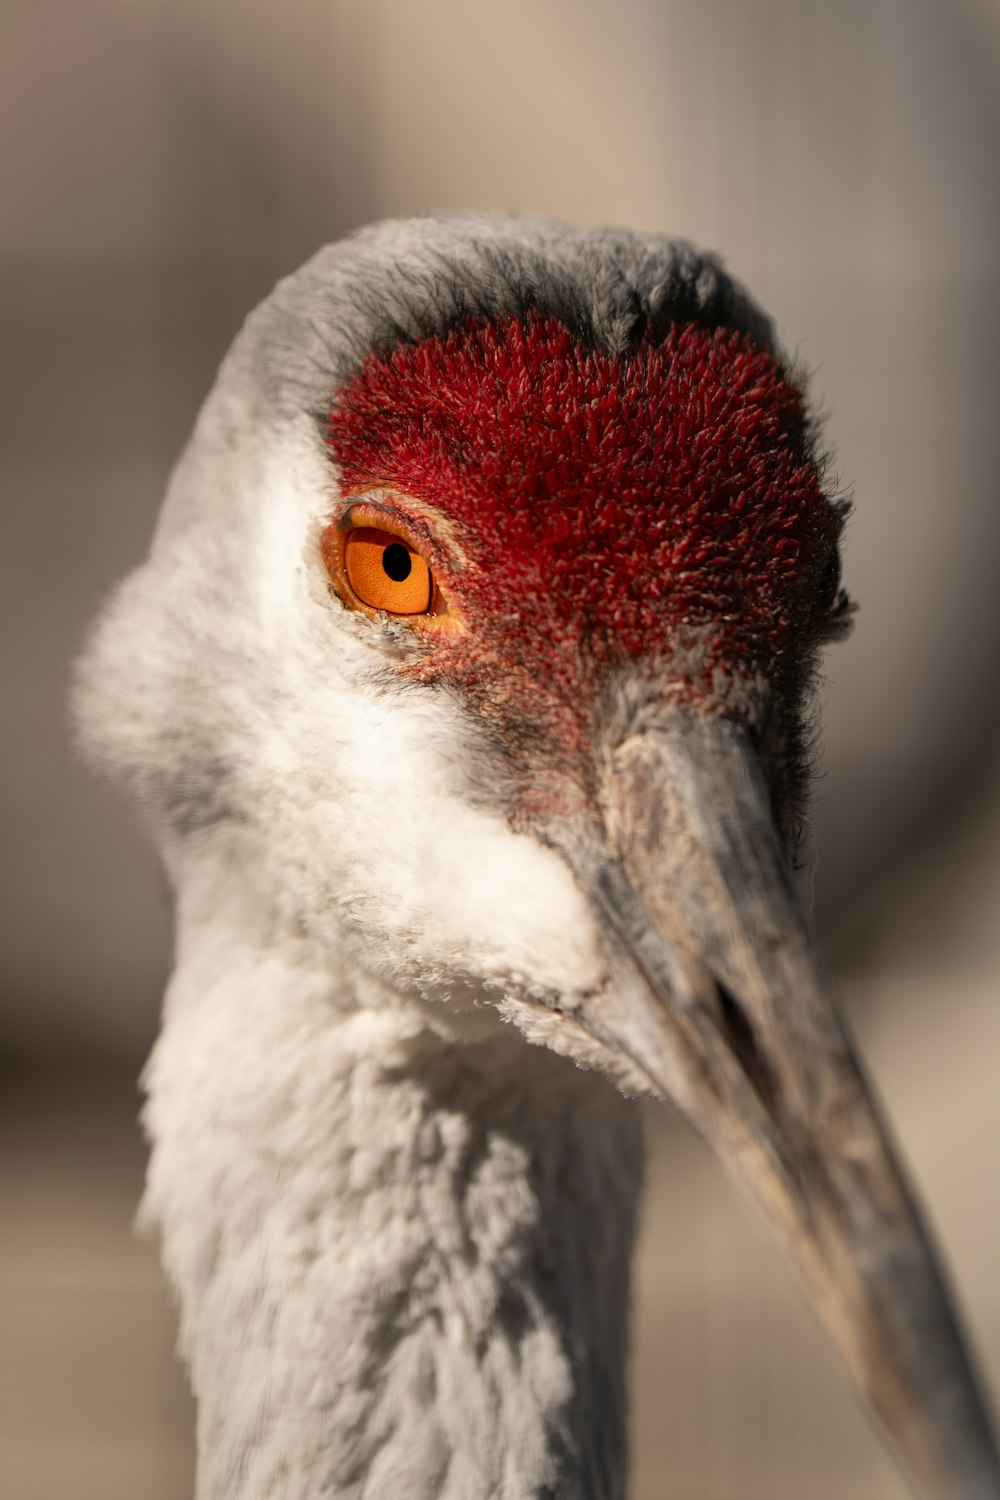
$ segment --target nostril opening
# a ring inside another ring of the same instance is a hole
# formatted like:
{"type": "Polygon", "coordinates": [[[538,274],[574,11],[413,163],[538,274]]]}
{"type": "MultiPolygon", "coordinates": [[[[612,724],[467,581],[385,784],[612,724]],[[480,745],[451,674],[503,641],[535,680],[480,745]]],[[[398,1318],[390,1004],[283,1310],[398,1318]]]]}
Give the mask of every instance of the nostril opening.
{"type": "Polygon", "coordinates": [[[744,1073],[767,1112],[776,1119],[779,1113],[780,1097],[776,1078],[759,1044],[752,1022],[741,1004],[725,986],[717,983],[716,988],[723,1027],[730,1046],[744,1073]]]}

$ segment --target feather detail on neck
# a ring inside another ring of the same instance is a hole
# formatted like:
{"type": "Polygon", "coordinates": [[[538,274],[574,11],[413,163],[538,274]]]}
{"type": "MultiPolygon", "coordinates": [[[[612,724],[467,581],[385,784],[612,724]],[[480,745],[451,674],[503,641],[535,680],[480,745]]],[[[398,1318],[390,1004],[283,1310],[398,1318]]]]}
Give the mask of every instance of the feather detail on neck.
{"type": "Polygon", "coordinates": [[[638,1111],[604,1080],[525,1042],[485,1005],[479,1034],[449,1033],[447,1013],[370,981],[362,994],[352,964],[350,997],[327,956],[306,942],[252,954],[228,940],[218,920],[185,934],[182,902],[181,961],[170,988],[165,1025],[146,1071],[145,1123],[154,1148],[142,1220],[162,1234],[164,1259],[181,1302],[181,1343],[199,1404],[199,1500],[378,1496],[380,1500],[524,1500],[527,1496],[620,1497],[624,1492],[628,1275],[641,1156],[638,1111]]]}

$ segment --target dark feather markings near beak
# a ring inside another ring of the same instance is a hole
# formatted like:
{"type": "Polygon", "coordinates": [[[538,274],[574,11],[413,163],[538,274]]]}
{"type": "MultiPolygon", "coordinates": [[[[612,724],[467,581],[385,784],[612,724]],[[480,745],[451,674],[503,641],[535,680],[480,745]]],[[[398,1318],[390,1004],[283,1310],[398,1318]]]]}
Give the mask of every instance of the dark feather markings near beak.
{"type": "Polygon", "coordinates": [[[573,1018],[650,1090],[680,1108],[711,1147],[741,1193],[763,1211],[788,1251],[820,1315],[922,1494],[937,1500],[999,1500],[1000,1456],[939,1266],[831,988],[811,948],[791,891],[764,780],[745,731],[732,722],[680,713],[618,746],[606,786],[606,841],[554,836],[600,915],[620,983],[573,1018]]]}

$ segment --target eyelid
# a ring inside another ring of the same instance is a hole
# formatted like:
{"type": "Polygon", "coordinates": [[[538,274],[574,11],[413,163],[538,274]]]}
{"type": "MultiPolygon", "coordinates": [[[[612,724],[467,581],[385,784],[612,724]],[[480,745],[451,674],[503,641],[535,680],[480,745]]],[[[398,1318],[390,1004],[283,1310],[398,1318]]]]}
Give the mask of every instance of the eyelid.
{"type": "Polygon", "coordinates": [[[397,532],[414,548],[423,552],[432,568],[443,576],[459,576],[469,565],[460,528],[448,517],[443,515],[418,496],[402,493],[385,484],[373,484],[357,489],[343,498],[349,503],[342,516],[341,525],[369,524],[397,532]]]}
{"type": "Polygon", "coordinates": [[[428,549],[425,540],[407,518],[402,516],[393,508],[375,504],[367,500],[354,503],[345,511],[339,523],[341,530],[345,532],[360,528],[374,528],[397,536],[413,550],[425,556],[428,549]]]}

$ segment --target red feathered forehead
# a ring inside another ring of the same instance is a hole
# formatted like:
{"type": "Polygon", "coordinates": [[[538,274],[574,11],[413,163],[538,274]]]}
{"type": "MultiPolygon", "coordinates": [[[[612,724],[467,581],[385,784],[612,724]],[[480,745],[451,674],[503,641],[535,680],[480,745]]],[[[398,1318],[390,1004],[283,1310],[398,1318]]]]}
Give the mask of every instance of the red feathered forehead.
{"type": "Polygon", "coordinates": [[[802,400],[773,359],[738,332],[682,324],[620,359],[586,346],[552,318],[532,314],[524,321],[476,322],[370,360],[333,401],[328,436],[348,493],[379,483],[425,502],[445,516],[467,559],[465,567],[439,579],[471,626],[463,643],[435,648],[528,669],[541,684],[568,655],[595,661],[661,653],[686,640],[704,642],[706,662],[736,669],[766,662],[796,640],[814,638],[835,592],[840,518],[823,494],[804,442],[802,400]]]}

